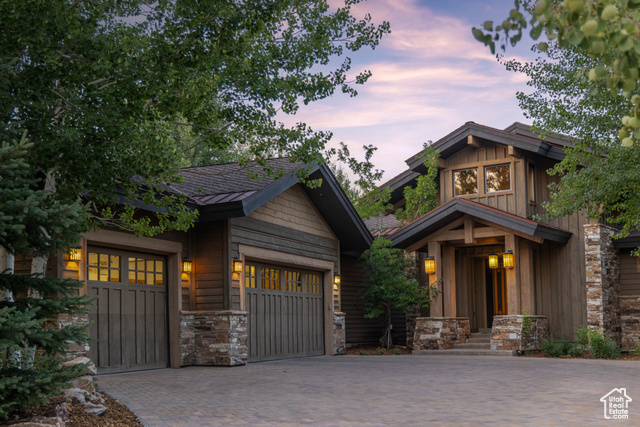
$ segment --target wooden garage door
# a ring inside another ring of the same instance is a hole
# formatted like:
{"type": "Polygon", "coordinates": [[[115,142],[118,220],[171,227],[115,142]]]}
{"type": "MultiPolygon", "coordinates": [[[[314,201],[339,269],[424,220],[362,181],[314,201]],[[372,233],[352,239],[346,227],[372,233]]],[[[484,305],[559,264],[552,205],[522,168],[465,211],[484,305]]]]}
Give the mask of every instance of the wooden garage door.
{"type": "Polygon", "coordinates": [[[91,356],[100,373],[109,373],[161,368],[167,367],[166,263],[164,258],[157,255],[128,252],[105,248],[89,247],[87,263],[87,293],[97,297],[90,315],[91,324],[90,331],[92,338],[97,339],[92,344],[91,356]]]}
{"type": "Polygon", "coordinates": [[[252,362],[324,354],[323,295],[322,273],[292,268],[245,262],[245,305],[249,314],[248,323],[248,361],[252,362]]]}

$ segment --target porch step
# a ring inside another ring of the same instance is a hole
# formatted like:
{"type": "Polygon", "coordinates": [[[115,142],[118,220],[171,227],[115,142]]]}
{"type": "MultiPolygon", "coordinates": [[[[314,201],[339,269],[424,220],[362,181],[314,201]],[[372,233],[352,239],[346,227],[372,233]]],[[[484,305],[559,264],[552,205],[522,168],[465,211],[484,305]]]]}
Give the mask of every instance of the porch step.
{"type": "Polygon", "coordinates": [[[468,342],[464,343],[458,343],[454,344],[454,348],[455,350],[462,349],[481,349],[490,350],[491,346],[490,342],[472,343],[474,342],[468,342]]]}
{"type": "Polygon", "coordinates": [[[492,328],[479,328],[478,333],[482,334],[486,334],[490,335],[492,331],[492,328]]]}
{"type": "Polygon", "coordinates": [[[478,334],[471,334],[471,338],[467,338],[467,342],[485,342],[490,343],[491,339],[490,335],[478,334]]]}
{"type": "Polygon", "coordinates": [[[453,349],[451,350],[413,350],[412,355],[421,355],[428,356],[426,355],[437,356],[437,355],[444,356],[456,356],[454,355],[463,356],[517,356],[517,351],[513,350],[497,350],[475,349],[453,349]]]}

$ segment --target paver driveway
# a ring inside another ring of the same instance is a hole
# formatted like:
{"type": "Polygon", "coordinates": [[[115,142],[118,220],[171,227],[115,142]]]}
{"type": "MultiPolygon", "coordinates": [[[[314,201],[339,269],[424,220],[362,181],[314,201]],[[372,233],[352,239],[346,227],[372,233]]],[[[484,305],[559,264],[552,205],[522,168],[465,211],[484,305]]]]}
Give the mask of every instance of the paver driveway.
{"type": "Polygon", "coordinates": [[[452,425],[460,426],[484,424],[505,425],[640,425],[640,364],[636,362],[499,357],[441,356],[341,356],[307,358],[256,364],[240,367],[194,367],[151,371],[98,377],[98,386],[128,406],[150,426],[265,425],[294,425],[309,424],[342,426],[351,425],[452,425]],[[600,398],[614,388],[624,387],[633,401],[629,403],[630,419],[626,421],[604,420],[600,398]]]}

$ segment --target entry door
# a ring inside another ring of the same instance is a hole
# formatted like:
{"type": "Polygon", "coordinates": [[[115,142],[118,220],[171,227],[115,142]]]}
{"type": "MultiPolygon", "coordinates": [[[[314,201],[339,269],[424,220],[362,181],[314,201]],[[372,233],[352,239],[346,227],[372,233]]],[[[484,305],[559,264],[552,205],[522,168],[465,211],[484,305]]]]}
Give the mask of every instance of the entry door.
{"type": "Polygon", "coordinates": [[[248,361],[250,362],[324,354],[323,282],[323,273],[287,267],[245,262],[245,307],[248,312],[248,361]]]}
{"type": "Polygon", "coordinates": [[[505,273],[505,269],[501,267],[491,270],[492,276],[493,300],[493,315],[507,315],[507,302],[505,273]]]}
{"type": "Polygon", "coordinates": [[[90,316],[90,334],[96,341],[92,343],[91,358],[98,369],[99,373],[109,373],[161,368],[167,367],[167,362],[166,271],[166,263],[163,257],[156,255],[123,251],[107,248],[89,247],[87,265],[87,294],[96,297],[90,316]]]}

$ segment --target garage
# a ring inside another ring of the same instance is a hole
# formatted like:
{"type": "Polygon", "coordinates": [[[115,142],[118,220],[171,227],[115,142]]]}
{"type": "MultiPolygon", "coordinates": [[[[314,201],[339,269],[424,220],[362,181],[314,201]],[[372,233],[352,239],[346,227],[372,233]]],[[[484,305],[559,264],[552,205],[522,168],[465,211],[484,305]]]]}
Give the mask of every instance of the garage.
{"type": "Polygon", "coordinates": [[[93,339],[91,356],[100,373],[111,373],[162,368],[167,367],[167,286],[166,259],[162,256],[151,254],[124,251],[115,249],[89,246],[87,250],[87,294],[97,297],[89,317],[91,323],[90,332],[93,339]]]}
{"type": "Polygon", "coordinates": [[[324,354],[323,283],[323,273],[319,272],[288,267],[246,261],[244,274],[245,288],[245,306],[248,313],[248,361],[253,362],[324,354]]]}

